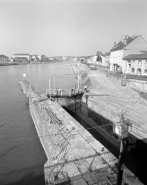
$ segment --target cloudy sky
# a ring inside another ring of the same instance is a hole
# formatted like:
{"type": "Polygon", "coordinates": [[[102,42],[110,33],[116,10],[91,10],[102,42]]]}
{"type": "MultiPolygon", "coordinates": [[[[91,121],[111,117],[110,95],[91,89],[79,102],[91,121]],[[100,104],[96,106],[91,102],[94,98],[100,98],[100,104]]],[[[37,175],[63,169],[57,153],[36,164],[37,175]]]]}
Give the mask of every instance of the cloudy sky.
{"type": "Polygon", "coordinates": [[[0,54],[4,54],[10,57],[15,53],[25,53],[42,55],[43,53],[47,56],[62,55],[91,55],[96,53],[96,51],[100,51],[105,52],[110,50],[116,40],[118,43],[123,35],[142,35],[146,41],[147,39],[147,0],[0,0],[0,54]]]}

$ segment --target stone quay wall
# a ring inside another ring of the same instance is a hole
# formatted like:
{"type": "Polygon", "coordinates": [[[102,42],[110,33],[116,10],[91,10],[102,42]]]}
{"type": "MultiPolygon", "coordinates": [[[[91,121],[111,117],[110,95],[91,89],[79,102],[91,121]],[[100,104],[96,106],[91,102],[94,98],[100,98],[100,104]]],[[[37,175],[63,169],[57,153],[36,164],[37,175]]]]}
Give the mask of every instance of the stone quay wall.
{"type": "MultiPolygon", "coordinates": [[[[126,85],[135,90],[139,92],[147,93],[147,81],[143,80],[145,81],[141,80],[131,79],[126,79],[126,85]]],[[[110,77],[119,82],[120,84],[122,80],[122,78],[124,78],[124,74],[123,76],[121,76],[118,74],[116,74],[110,73],[109,76],[110,77]]]]}
{"type": "Polygon", "coordinates": [[[135,90],[139,92],[147,93],[147,81],[143,81],[130,79],[131,80],[127,80],[126,83],[128,86],[135,90]]]}
{"type": "Polygon", "coordinates": [[[88,70],[89,70],[87,66],[83,64],[80,63],[78,67],[78,65],[72,65],[73,69],[75,73],[76,78],[78,79],[78,73],[79,75],[80,80],[79,78],[80,84],[80,89],[84,89],[84,86],[87,86],[87,88],[91,86],[92,84],[92,82],[89,76],[88,75],[88,70]]]}

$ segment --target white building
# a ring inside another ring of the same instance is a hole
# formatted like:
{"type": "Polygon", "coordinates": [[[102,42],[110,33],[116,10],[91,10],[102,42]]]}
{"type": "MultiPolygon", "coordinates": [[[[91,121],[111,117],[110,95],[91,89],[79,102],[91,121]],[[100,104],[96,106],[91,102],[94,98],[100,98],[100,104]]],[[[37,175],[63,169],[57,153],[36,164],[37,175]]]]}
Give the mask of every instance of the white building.
{"type": "Polygon", "coordinates": [[[101,65],[106,66],[107,66],[107,62],[105,56],[101,55],[100,55],[102,60],[101,63],[101,65]]]}
{"type": "Polygon", "coordinates": [[[125,57],[124,56],[124,60],[126,61],[126,73],[136,74],[138,75],[142,75],[147,74],[147,52],[143,54],[135,54],[129,55],[125,57]]]}
{"type": "Polygon", "coordinates": [[[125,73],[127,70],[127,64],[125,60],[123,60],[124,57],[129,55],[132,54],[142,54],[144,50],[145,52],[147,49],[147,43],[142,36],[138,35],[140,36],[132,36],[134,37],[127,36],[123,36],[121,41],[117,44],[111,49],[110,60],[110,70],[115,71],[117,71],[118,66],[120,68],[121,68],[123,73],[125,73]]]}
{"type": "Polygon", "coordinates": [[[16,58],[17,60],[17,58],[21,59],[22,57],[22,59],[26,58],[29,62],[31,59],[31,55],[27,54],[14,54],[12,58],[15,59],[16,58]]]}

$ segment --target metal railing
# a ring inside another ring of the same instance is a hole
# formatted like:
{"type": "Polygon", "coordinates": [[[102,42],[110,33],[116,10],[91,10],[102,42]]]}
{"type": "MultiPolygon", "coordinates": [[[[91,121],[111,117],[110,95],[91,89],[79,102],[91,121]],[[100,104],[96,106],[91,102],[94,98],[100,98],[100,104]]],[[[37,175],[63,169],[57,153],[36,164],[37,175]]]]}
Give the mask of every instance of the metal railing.
{"type": "Polygon", "coordinates": [[[74,92],[74,90],[70,89],[46,89],[46,95],[49,96],[62,96],[60,97],[65,96],[71,96],[74,92]]]}

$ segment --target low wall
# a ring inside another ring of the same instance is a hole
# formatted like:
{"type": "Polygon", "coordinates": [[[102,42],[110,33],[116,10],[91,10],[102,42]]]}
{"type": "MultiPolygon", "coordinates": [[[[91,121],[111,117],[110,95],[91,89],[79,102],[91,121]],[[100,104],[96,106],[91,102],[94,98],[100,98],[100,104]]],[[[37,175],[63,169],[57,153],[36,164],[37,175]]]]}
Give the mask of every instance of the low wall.
{"type": "MultiPolygon", "coordinates": [[[[130,79],[126,79],[126,85],[135,90],[139,92],[147,93],[147,81],[143,80],[130,79]]],[[[124,75],[112,73],[110,71],[109,76],[109,77],[114,78],[112,79],[117,80],[120,84],[123,77],[124,79],[124,75]]]]}
{"type": "Polygon", "coordinates": [[[87,118],[88,119],[94,122],[96,127],[96,125],[100,127],[100,129],[101,129],[110,136],[117,141],[119,141],[119,137],[113,132],[113,127],[116,122],[120,121],[120,117],[119,119],[117,114],[106,110],[104,110],[104,106],[102,104],[98,104],[95,102],[91,100],[88,101],[88,106],[83,102],[85,101],[79,101],[75,103],[70,104],[67,108],[68,109],[74,113],[79,114],[79,117],[81,113],[85,115],[87,118]],[[104,114],[108,114],[107,116],[104,114]],[[75,107],[76,104],[76,109],[75,107]]]}
{"type": "MultiPolygon", "coordinates": [[[[80,102],[77,102],[76,105],[76,111],[75,108],[75,103],[72,104],[67,107],[68,109],[76,113],[77,114],[81,112],[87,116],[89,117],[90,116],[92,120],[98,122],[102,125],[104,125],[111,124],[112,126],[117,125],[120,123],[122,112],[117,109],[118,108],[113,107],[113,108],[108,107],[106,103],[101,101],[99,101],[99,103],[91,99],[88,100],[88,107],[85,103],[84,96],[81,102],[81,106],[80,107],[80,102]],[[97,117],[96,119],[94,118],[97,117]]],[[[147,138],[147,135],[143,130],[142,126],[138,123],[129,118],[129,114],[125,113],[124,116],[124,121],[126,120],[133,125],[131,126],[133,127],[129,127],[129,132],[133,135],[137,137],[139,136],[142,138],[147,138]]],[[[110,135],[115,138],[116,138],[116,135],[111,130],[111,134],[109,131],[108,134],[110,135]]],[[[105,127],[102,129],[106,131],[105,127]]],[[[110,129],[109,130],[110,132],[110,129]]]]}
{"type": "Polygon", "coordinates": [[[139,92],[142,92],[147,93],[147,81],[143,81],[130,79],[125,82],[127,82],[127,86],[128,86],[135,90],[139,92]]]}
{"type": "Polygon", "coordinates": [[[86,72],[82,74],[81,77],[81,83],[80,87],[84,88],[84,86],[90,87],[92,84],[92,82],[87,73],[88,72],[86,72]]]}

